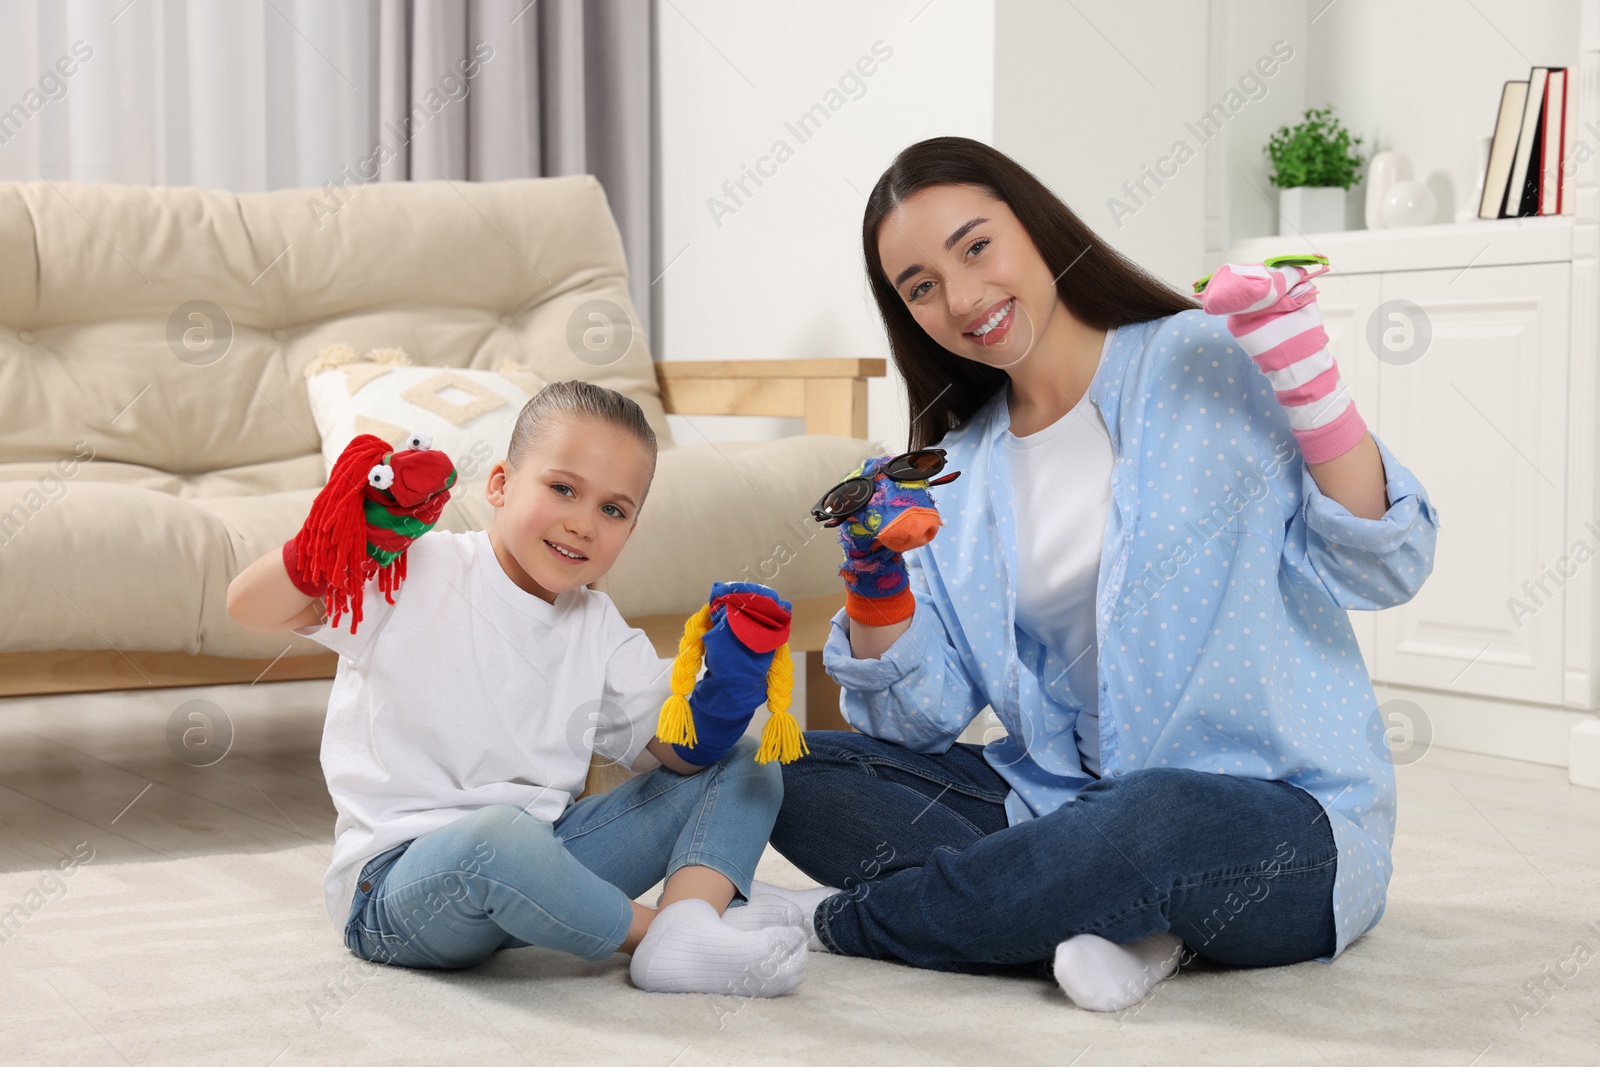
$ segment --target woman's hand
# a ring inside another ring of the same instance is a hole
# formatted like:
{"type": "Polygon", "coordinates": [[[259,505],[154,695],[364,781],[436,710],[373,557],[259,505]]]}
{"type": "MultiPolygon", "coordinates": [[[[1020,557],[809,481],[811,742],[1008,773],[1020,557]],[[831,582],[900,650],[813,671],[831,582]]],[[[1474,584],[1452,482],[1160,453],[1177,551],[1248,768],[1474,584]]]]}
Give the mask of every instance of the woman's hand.
{"type": "Polygon", "coordinates": [[[847,585],[846,612],[853,622],[874,628],[890,628],[911,618],[916,607],[902,553],[932,541],[942,523],[925,481],[897,481],[880,472],[896,457],[876,457],[867,461],[855,476],[874,480],[873,497],[839,524],[839,538],[845,557],[840,573],[847,585]]]}
{"type": "Polygon", "coordinates": [[[1291,431],[1308,466],[1336,459],[1359,445],[1368,432],[1340,376],[1315,299],[1319,292],[1310,280],[1330,270],[1325,256],[1310,255],[1274,257],[1258,264],[1227,264],[1194,284],[1207,314],[1225,316],[1228,330],[1269,381],[1276,397],[1288,415],[1291,431]]]}
{"type": "Polygon", "coordinates": [[[859,659],[879,659],[899,638],[911,626],[911,618],[885,626],[876,626],[852,620],[848,628],[852,657],[859,659]]]}

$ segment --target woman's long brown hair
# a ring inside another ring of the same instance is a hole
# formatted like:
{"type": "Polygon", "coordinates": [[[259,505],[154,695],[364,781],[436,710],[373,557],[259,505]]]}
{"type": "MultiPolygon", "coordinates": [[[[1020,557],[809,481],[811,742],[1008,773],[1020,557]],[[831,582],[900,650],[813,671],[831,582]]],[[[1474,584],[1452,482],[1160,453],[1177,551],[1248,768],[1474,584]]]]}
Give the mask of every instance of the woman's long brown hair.
{"type": "Polygon", "coordinates": [[[1103,329],[1160,318],[1200,306],[1198,300],[1178,292],[1110,247],[1032,173],[998,150],[968,137],[941,137],[920,141],[901,151],[873,187],[863,218],[863,249],[869,282],[886,329],[894,362],[906,383],[911,415],[909,449],[928,447],[972,416],[1008,379],[1006,372],[951,353],[925,333],[887,277],[878,252],[878,232],[886,216],[915,192],[936,185],[976,185],[1009,205],[1055,278],[1059,301],[1090,328],[1103,329]]]}

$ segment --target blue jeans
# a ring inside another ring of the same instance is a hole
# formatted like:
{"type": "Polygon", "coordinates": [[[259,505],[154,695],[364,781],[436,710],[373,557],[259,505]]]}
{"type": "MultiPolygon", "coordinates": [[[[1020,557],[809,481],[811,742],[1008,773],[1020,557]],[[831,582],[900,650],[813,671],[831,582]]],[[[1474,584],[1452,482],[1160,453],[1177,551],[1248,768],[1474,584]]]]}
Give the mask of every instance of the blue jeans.
{"type": "Polygon", "coordinates": [[[1043,974],[1061,940],[1091,932],[1120,944],[1170,930],[1204,960],[1228,965],[1267,966],[1331,956],[1337,942],[1331,900],[1338,856],[1327,817],[1315,797],[1289,784],[1174,768],[1144,769],[1090,783],[1074,800],[1044,816],[1009,827],[1003,803],[1009,786],[983,759],[980,745],[957,744],[943,754],[926,755],[859,733],[815,730],[804,735],[811,755],[783,767],[785,797],[771,837],[775,848],[816,881],[845,891],[820,904],[814,917],[819,938],[834,952],[903,962],[925,968],[972,973],[1018,969],[1043,974]]]}
{"type": "Polygon", "coordinates": [[[541,945],[597,961],[613,954],[624,941],[632,920],[632,900],[683,866],[700,865],[720,872],[734,884],[737,898],[746,896],[782,798],[782,779],[777,763],[755,764],[756,741],[744,738],[720,761],[689,777],[662,767],[570,805],[553,824],[528,815],[514,805],[490,805],[374,857],[362,869],[345,933],[347,947],[364,959],[421,968],[467,968],[501,949],[541,945]]]}

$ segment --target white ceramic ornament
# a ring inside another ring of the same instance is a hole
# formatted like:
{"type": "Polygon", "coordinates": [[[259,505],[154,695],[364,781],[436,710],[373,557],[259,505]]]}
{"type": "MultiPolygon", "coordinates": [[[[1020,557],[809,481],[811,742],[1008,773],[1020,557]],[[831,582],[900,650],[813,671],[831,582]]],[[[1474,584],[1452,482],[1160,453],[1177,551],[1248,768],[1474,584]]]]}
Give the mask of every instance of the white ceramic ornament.
{"type": "Polygon", "coordinates": [[[1414,180],[1403,180],[1395,183],[1384,197],[1381,212],[1384,223],[1389,227],[1406,227],[1423,225],[1433,222],[1437,207],[1436,197],[1425,184],[1414,180]]]}
{"type": "Polygon", "coordinates": [[[1411,162],[1405,154],[1397,151],[1384,151],[1376,153],[1370,162],[1366,182],[1366,197],[1364,207],[1364,221],[1368,229],[1386,228],[1381,211],[1384,198],[1397,182],[1413,179],[1411,162]]]}

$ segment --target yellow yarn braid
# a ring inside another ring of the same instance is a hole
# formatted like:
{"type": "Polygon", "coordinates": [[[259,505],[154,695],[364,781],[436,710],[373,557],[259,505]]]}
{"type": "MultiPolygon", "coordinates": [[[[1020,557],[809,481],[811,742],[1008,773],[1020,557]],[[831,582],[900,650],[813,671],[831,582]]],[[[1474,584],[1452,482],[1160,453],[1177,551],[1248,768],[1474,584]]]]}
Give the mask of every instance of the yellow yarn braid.
{"type": "Polygon", "coordinates": [[[796,720],[788,710],[793,695],[793,664],[788,643],[777,647],[769,670],[767,694],[770,717],[762,732],[762,739],[755,758],[758,763],[766,763],[777,757],[782,763],[791,762],[810,752],[796,720]]]}
{"type": "MultiPolygon", "coordinates": [[[[686,698],[692,691],[704,657],[703,635],[712,627],[712,611],[708,604],[687,619],[672,669],[671,682],[672,695],[664,702],[658,721],[657,737],[667,743],[693,747],[697,742],[691,706],[686,698]]],[[[797,721],[788,711],[793,695],[793,663],[788,644],[784,643],[775,650],[767,681],[767,701],[770,717],[763,730],[755,761],[764,764],[776,758],[785,764],[810,753],[797,721]]]]}
{"type": "Polygon", "coordinates": [[[712,611],[709,603],[687,619],[672,670],[671,681],[672,695],[664,702],[658,721],[657,737],[666,743],[694,746],[697,742],[691,710],[687,697],[692,691],[704,657],[703,635],[712,627],[712,611]]]}

